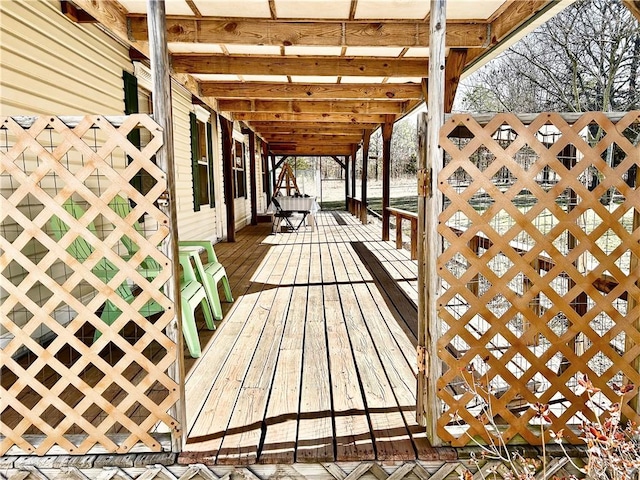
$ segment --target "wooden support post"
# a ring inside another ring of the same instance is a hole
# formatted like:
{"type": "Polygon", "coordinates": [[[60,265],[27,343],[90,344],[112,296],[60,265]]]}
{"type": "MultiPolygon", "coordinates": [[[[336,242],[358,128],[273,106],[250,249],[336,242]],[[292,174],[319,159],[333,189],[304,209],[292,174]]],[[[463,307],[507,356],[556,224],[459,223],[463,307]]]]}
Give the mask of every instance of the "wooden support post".
{"type": "Polygon", "coordinates": [[[419,367],[417,395],[417,421],[426,427],[427,435],[432,445],[437,446],[443,444],[437,434],[437,423],[440,412],[440,401],[437,394],[437,382],[441,375],[441,361],[438,357],[437,344],[441,330],[438,314],[438,299],[440,292],[440,280],[438,274],[437,263],[441,248],[441,244],[438,232],[438,218],[442,208],[442,196],[438,192],[438,175],[443,165],[443,152],[439,145],[440,130],[444,122],[444,94],[446,11],[446,0],[431,0],[430,15],[430,53],[428,87],[428,111],[426,124],[422,115],[419,130],[420,154],[420,175],[421,183],[419,201],[419,247],[418,262],[419,274],[418,331],[418,351],[419,367]]]}
{"type": "Polygon", "coordinates": [[[233,148],[233,122],[223,117],[220,117],[222,136],[222,154],[223,166],[224,188],[224,193],[226,208],[227,242],[235,242],[235,182],[233,168],[234,161],[233,148]]]}
{"type": "Polygon", "coordinates": [[[352,161],[351,170],[351,188],[350,193],[352,198],[356,198],[356,168],[357,162],[356,158],[357,152],[357,146],[355,143],[352,147],[352,153],[351,157],[352,161]]]}
{"type": "Polygon", "coordinates": [[[396,249],[402,249],[403,247],[402,223],[403,218],[399,215],[397,214],[395,215],[396,229],[396,249]]]}
{"type": "Polygon", "coordinates": [[[269,164],[268,159],[269,155],[268,144],[263,142],[262,147],[261,157],[263,174],[263,189],[266,194],[267,200],[267,204],[269,204],[271,196],[271,189],[269,175],[269,164]]]}
{"type": "Polygon", "coordinates": [[[382,193],[382,238],[385,242],[389,240],[390,224],[390,215],[387,209],[390,205],[390,194],[391,146],[391,140],[393,129],[394,115],[386,115],[386,120],[382,127],[383,143],[383,157],[382,174],[383,178],[382,193]]]}
{"type": "Polygon", "coordinates": [[[349,199],[350,195],[349,190],[349,174],[350,158],[347,154],[344,159],[344,165],[345,187],[345,210],[349,212],[349,199]]]}
{"type": "Polygon", "coordinates": [[[251,225],[257,225],[257,179],[255,147],[255,134],[252,130],[248,132],[249,140],[249,149],[250,171],[250,185],[251,193],[250,191],[251,214],[251,225]]]}
{"type": "Polygon", "coordinates": [[[363,224],[367,224],[367,198],[368,164],[369,147],[370,141],[371,130],[365,130],[363,136],[362,159],[361,193],[361,203],[362,201],[360,219],[363,224]]]}
{"type": "Polygon", "coordinates": [[[271,169],[272,179],[273,191],[272,189],[273,194],[275,194],[276,184],[277,186],[276,167],[277,169],[276,162],[276,156],[272,152],[271,157],[271,169]]]}
{"type": "MultiPolygon", "coordinates": [[[[172,278],[165,286],[165,294],[174,302],[174,315],[181,310],[179,290],[180,274],[177,261],[178,255],[178,228],[176,208],[175,175],[171,89],[168,52],[166,38],[166,22],[164,1],[147,0],[150,62],[152,79],[154,120],[164,129],[164,140],[163,145],[156,154],[156,164],[167,175],[167,184],[166,201],[158,205],[169,219],[169,236],[162,242],[161,249],[172,264],[172,278]]],[[[172,452],[180,452],[186,440],[186,420],[184,378],[183,347],[181,322],[176,315],[166,329],[166,336],[177,344],[176,352],[177,360],[169,369],[169,375],[177,384],[180,391],[180,400],[168,411],[177,421],[177,427],[172,430],[172,452]]]]}
{"type": "Polygon", "coordinates": [[[410,252],[412,260],[417,260],[418,256],[418,247],[417,249],[418,241],[418,223],[417,219],[411,219],[411,247],[410,252]]]}

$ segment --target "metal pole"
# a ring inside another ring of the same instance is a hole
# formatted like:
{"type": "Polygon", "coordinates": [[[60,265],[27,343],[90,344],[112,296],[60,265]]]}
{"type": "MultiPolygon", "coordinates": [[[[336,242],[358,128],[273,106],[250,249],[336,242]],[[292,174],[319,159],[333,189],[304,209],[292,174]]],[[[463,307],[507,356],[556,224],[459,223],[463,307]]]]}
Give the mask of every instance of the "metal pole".
{"type": "Polygon", "coordinates": [[[164,171],[167,177],[166,201],[160,203],[160,208],[169,217],[169,236],[163,241],[161,249],[168,258],[172,266],[172,280],[165,285],[165,294],[174,302],[174,319],[166,329],[167,336],[176,343],[177,360],[169,369],[169,375],[177,382],[180,394],[178,402],[170,409],[170,413],[177,421],[177,425],[172,431],[172,452],[180,452],[186,438],[186,419],[185,404],[183,350],[181,319],[177,313],[181,311],[180,296],[176,293],[180,291],[179,283],[178,256],[178,229],[176,207],[174,151],[172,121],[171,85],[166,37],[166,22],[164,1],[156,0],[147,0],[147,15],[149,43],[149,49],[153,94],[153,118],[164,129],[164,145],[156,154],[156,163],[160,169],[164,171]]]}

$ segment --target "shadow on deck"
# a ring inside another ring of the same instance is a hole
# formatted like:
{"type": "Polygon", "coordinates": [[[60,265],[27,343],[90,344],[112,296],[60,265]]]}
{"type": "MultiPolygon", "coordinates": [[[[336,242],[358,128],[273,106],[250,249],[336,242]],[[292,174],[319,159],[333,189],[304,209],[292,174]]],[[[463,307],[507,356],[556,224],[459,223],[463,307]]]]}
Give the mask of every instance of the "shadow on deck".
{"type": "Polygon", "coordinates": [[[408,252],[397,251],[390,242],[380,242],[380,227],[363,226],[345,212],[340,223],[333,214],[318,214],[318,229],[271,235],[267,225],[248,227],[237,234],[237,242],[216,245],[217,254],[229,273],[235,300],[220,327],[206,344],[201,358],[194,361],[186,382],[188,441],[180,463],[230,464],[396,460],[430,459],[435,455],[415,417],[416,393],[416,342],[417,264],[409,259],[408,252]]]}

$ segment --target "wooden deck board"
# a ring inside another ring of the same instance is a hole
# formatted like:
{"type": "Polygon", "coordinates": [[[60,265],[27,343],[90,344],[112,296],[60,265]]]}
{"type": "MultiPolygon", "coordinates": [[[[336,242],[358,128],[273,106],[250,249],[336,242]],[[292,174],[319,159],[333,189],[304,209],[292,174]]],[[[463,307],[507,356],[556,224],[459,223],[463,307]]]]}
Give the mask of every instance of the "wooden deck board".
{"type": "Polygon", "coordinates": [[[307,307],[309,312],[306,317],[304,337],[304,346],[298,428],[295,460],[305,462],[321,462],[334,461],[334,430],[332,420],[332,406],[330,386],[329,360],[327,347],[326,330],[322,302],[323,294],[322,287],[311,285],[308,292],[307,307]]]}
{"type": "Polygon", "coordinates": [[[264,463],[293,463],[295,459],[296,443],[298,424],[298,414],[300,402],[300,387],[302,375],[302,362],[305,318],[307,314],[307,303],[308,287],[294,287],[291,299],[291,307],[288,311],[285,329],[280,349],[280,353],[271,391],[270,399],[265,419],[266,433],[261,453],[260,461],[264,463]]]}
{"type": "Polygon", "coordinates": [[[274,376],[287,313],[292,294],[293,287],[276,289],[274,301],[268,314],[260,340],[256,348],[250,365],[239,392],[227,430],[217,457],[217,463],[233,463],[239,461],[244,464],[255,463],[257,459],[264,418],[274,376]]]}
{"type": "Polygon", "coordinates": [[[330,364],[333,404],[335,418],[336,450],[337,461],[367,460],[375,458],[375,453],[372,435],[367,416],[358,373],[356,367],[351,346],[346,328],[342,309],[349,310],[358,307],[352,304],[343,304],[336,285],[326,285],[323,290],[330,364]]]}
{"type": "Polygon", "coordinates": [[[416,452],[397,399],[389,382],[385,360],[391,360],[389,367],[394,370],[397,359],[391,359],[389,353],[394,351],[392,337],[388,334],[382,338],[383,349],[389,349],[383,360],[380,355],[370,329],[380,329],[379,323],[387,324],[379,315],[379,311],[371,296],[371,292],[364,283],[363,273],[369,272],[360,270],[351,252],[350,244],[343,241],[342,237],[336,236],[336,245],[332,251],[334,266],[340,266],[348,275],[351,284],[340,287],[341,304],[353,306],[345,316],[345,321],[361,381],[376,448],[376,457],[381,460],[404,460],[415,459],[416,452]]]}

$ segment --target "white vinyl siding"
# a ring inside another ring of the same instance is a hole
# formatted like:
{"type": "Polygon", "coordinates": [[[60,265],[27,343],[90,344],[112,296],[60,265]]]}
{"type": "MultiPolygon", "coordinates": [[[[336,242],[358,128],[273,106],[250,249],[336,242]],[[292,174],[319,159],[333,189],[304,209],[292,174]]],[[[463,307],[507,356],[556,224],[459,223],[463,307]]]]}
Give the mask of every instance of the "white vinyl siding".
{"type": "Polygon", "coordinates": [[[123,113],[122,69],[131,69],[128,49],[92,25],[73,23],[61,14],[59,1],[40,1],[18,2],[0,1],[1,20],[0,25],[0,62],[2,69],[0,96],[0,115],[51,114],[61,115],[92,114],[119,115],[123,113]]]}

